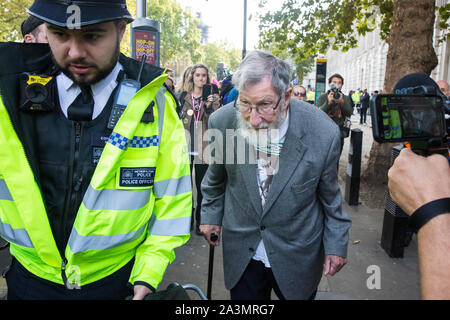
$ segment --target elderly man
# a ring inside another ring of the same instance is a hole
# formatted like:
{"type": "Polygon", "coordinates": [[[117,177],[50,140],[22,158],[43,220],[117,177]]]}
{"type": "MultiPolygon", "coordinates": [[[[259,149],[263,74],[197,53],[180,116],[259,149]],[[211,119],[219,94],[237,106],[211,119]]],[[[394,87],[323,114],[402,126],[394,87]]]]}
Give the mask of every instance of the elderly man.
{"type": "Polygon", "coordinates": [[[262,51],[254,51],[248,54],[233,77],[233,83],[240,93],[234,104],[228,104],[212,114],[209,120],[210,136],[215,135],[214,144],[221,135],[227,138],[226,145],[214,148],[215,152],[202,184],[203,199],[200,229],[209,243],[217,246],[222,237],[225,280],[226,288],[230,290],[232,299],[270,299],[272,288],[280,299],[314,299],[322,274],[333,275],[346,264],[348,233],[351,222],[341,206],[342,199],[338,184],[337,167],[340,144],[339,128],[327,115],[308,103],[292,99],[289,86],[290,68],[288,64],[272,55],[262,51]],[[236,138],[245,138],[246,151],[242,152],[239,142],[234,144],[236,138]],[[217,241],[210,241],[213,233],[219,236],[217,241]],[[229,141],[230,132],[238,131],[229,141]],[[227,160],[221,164],[220,158],[227,160]],[[236,157],[239,161],[230,161],[236,157]]]}

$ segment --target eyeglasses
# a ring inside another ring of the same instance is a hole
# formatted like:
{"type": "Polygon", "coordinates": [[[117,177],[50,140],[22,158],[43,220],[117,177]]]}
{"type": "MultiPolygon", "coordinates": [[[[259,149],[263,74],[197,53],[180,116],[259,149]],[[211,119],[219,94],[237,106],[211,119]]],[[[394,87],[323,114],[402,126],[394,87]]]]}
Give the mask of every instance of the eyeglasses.
{"type": "Polygon", "coordinates": [[[273,103],[269,102],[264,102],[259,105],[255,106],[252,106],[252,105],[245,102],[241,102],[239,95],[234,102],[234,107],[239,109],[241,113],[245,113],[250,114],[252,111],[252,109],[256,109],[256,112],[260,114],[269,114],[273,111],[277,109],[281,100],[282,96],[280,96],[275,106],[273,106],[273,103]]]}
{"type": "Polygon", "coordinates": [[[293,92],[294,96],[300,96],[305,97],[306,95],[306,93],[295,91],[293,92]]]}

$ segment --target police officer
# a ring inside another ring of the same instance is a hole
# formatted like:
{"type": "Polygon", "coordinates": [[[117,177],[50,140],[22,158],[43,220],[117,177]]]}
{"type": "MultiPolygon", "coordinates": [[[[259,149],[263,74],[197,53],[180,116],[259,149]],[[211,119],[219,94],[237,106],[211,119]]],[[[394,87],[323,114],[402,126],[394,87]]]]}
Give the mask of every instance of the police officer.
{"type": "Polygon", "coordinates": [[[7,275],[8,299],[123,299],[130,295],[140,300],[157,288],[169,263],[174,260],[174,249],[188,241],[192,201],[189,166],[182,122],[177,116],[175,100],[163,85],[167,77],[159,68],[145,64],[138,87],[124,87],[126,80],[138,79],[141,63],[121,55],[118,49],[127,24],[132,21],[124,0],[47,1],[35,0],[28,12],[46,23],[49,44],[0,43],[0,230],[0,236],[9,241],[13,262],[7,275]],[[115,113],[121,103],[127,107],[120,118],[115,113]]]}
{"type": "Polygon", "coordinates": [[[48,43],[47,38],[45,26],[44,21],[36,18],[34,16],[30,16],[22,22],[21,27],[21,32],[25,43],[48,43]]]}

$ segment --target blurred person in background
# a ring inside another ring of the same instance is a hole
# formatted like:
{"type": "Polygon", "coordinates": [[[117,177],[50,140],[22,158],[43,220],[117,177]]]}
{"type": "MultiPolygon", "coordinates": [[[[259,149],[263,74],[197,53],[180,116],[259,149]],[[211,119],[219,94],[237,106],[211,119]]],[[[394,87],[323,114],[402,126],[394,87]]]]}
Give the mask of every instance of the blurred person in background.
{"type": "Polygon", "coordinates": [[[200,210],[203,197],[201,192],[200,185],[208,167],[208,159],[203,153],[207,145],[207,141],[203,141],[203,136],[208,128],[208,121],[211,114],[221,106],[220,98],[218,93],[213,93],[208,69],[206,65],[200,63],[195,65],[191,68],[186,82],[184,85],[185,91],[180,94],[180,102],[182,105],[182,119],[187,136],[188,147],[191,158],[191,173],[195,171],[195,182],[197,190],[197,201],[191,222],[191,226],[193,226],[195,215],[196,231],[197,235],[201,235],[199,228],[200,222],[200,210]],[[206,98],[203,95],[203,89],[205,85],[210,85],[211,90],[206,98]]]}
{"type": "Polygon", "coordinates": [[[43,20],[41,20],[35,17],[30,15],[27,19],[22,22],[21,27],[21,32],[25,43],[48,43],[46,31],[46,27],[43,20]]]}
{"type": "Polygon", "coordinates": [[[299,85],[297,85],[293,87],[292,94],[292,98],[298,99],[299,100],[306,101],[306,90],[303,86],[299,85]]]}

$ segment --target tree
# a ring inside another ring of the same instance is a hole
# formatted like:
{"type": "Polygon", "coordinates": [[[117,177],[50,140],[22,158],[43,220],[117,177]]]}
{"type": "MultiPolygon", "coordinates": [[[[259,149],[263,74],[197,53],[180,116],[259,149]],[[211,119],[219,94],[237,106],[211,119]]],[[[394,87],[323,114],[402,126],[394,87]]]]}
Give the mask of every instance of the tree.
{"type": "Polygon", "coordinates": [[[217,67],[219,62],[225,62],[227,66],[230,70],[235,70],[239,65],[241,61],[241,52],[239,49],[233,48],[226,42],[222,42],[218,44],[216,43],[210,43],[202,45],[200,49],[201,53],[200,58],[194,63],[203,63],[208,66],[211,73],[215,73],[217,67]]]}
{"type": "MultiPolygon", "coordinates": [[[[120,48],[121,48],[121,52],[127,56],[131,56],[131,35],[130,37],[131,24],[128,24],[122,40],[120,48]]],[[[136,17],[136,1],[128,0],[126,1],[127,5],[127,8],[130,13],[132,17],[136,17]]]]}
{"type": "Polygon", "coordinates": [[[172,0],[151,0],[148,4],[148,17],[161,23],[161,56],[160,54],[161,66],[170,61],[182,58],[194,61],[198,60],[200,55],[197,49],[200,47],[201,34],[197,26],[200,22],[188,11],[184,11],[176,1],[172,0]]]}
{"type": "MultiPolygon", "coordinates": [[[[404,75],[415,72],[430,74],[437,64],[437,60],[432,43],[435,14],[435,0],[353,0],[306,0],[301,3],[295,0],[285,0],[280,10],[274,13],[268,13],[260,18],[260,46],[273,46],[277,50],[294,56],[296,61],[304,60],[309,56],[316,56],[320,53],[325,53],[329,48],[344,51],[357,46],[356,36],[366,34],[379,27],[381,38],[389,43],[389,47],[385,79],[384,92],[391,92],[396,82],[404,75]]],[[[393,145],[374,143],[371,150],[368,169],[364,172],[363,177],[369,190],[387,184],[387,171],[390,164],[390,151],[393,145]]],[[[448,23],[450,4],[438,8],[441,28],[448,28],[448,23]]],[[[443,38],[449,38],[448,31],[444,33],[443,38]]],[[[261,0],[262,6],[268,0],[261,0]]]]}
{"type": "Polygon", "coordinates": [[[7,41],[23,41],[20,28],[23,21],[28,17],[28,13],[26,12],[25,8],[29,8],[33,2],[33,0],[2,0],[0,3],[0,41],[4,42],[7,41]]]}
{"type": "MultiPolygon", "coordinates": [[[[389,48],[387,59],[384,88],[384,92],[392,92],[397,81],[407,74],[419,72],[424,73],[429,75],[438,63],[437,57],[432,44],[435,16],[435,4],[434,0],[416,0],[412,2],[407,0],[396,0],[394,3],[392,23],[388,40],[389,48]]],[[[392,144],[381,144],[374,142],[372,146],[367,170],[363,174],[363,179],[370,183],[379,181],[383,184],[387,184],[387,173],[390,163],[392,144]]]]}

